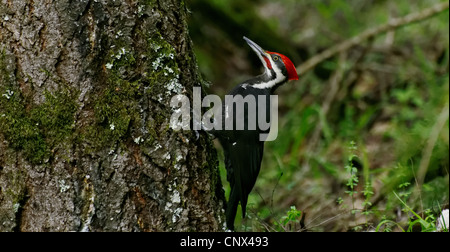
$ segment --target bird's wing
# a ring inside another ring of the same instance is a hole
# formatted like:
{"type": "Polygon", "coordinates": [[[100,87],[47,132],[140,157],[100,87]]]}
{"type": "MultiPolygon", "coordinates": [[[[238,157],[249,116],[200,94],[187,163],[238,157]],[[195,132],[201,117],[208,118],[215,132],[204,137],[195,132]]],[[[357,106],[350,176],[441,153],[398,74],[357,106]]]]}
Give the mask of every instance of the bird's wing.
{"type": "Polygon", "coordinates": [[[260,170],[263,153],[264,143],[262,142],[251,142],[243,140],[238,140],[238,141],[230,144],[228,151],[228,160],[225,161],[226,165],[230,166],[227,170],[233,171],[229,176],[228,174],[230,184],[237,200],[241,202],[242,216],[245,217],[246,208],[248,196],[254,186],[260,170]]]}
{"type": "MultiPolygon", "coordinates": [[[[259,130],[255,130],[249,129],[248,117],[256,112],[250,111],[250,105],[241,104],[238,111],[238,104],[233,103],[232,114],[233,122],[236,123],[236,118],[243,118],[238,116],[244,116],[244,130],[224,130],[216,133],[224,149],[225,159],[225,164],[227,171],[227,179],[230,183],[231,190],[229,199],[227,205],[226,215],[227,219],[227,225],[229,229],[233,229],[237,209],[239,202],[241,202],[242,216],[245,217],[248,196],[254,186],[259,173],[263,154],[264,142],[260,141],[260,134],[259,130]]],[[[241,95],[246,98],[248,94],[254,96],[263,95],[269,97],[266,90],[251,89],[247,87],[247,84],[240,84],[229,93],[229,95],[241,95]]],[[[224,123],[228,117],[226,103],[222,110],[222,123],[224,123]]],[[[258,114],[254,120],[258,121],[258,114]]],[[[269,105],[266,109],[270,109],[270,102],[269,105]]]]}

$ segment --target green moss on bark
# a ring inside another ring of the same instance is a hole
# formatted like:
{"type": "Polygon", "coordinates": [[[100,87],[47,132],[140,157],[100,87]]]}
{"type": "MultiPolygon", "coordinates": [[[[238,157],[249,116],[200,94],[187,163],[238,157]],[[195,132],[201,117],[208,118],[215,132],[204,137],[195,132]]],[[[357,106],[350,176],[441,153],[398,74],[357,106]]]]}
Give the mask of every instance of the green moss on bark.
{"type": "Polygon", "coordinates": [[[55,151],[55,148],[71,141],[73,136],[74,128],[74,119],[78,106],[76,102],[76,93],[69,90],[61,85],[60,89],[52,93],[48,91],[44,91],[45,100],[41,105],[32,104],[29,97],[25,97],[15,84],[16,80],[9,72],[6,67],[5,59],[6,57],[4,51],[0,58],[0,75],[4,77],[0,79],[0,107],[2,108],[0,112],[0,132],[8,142],[10,147],[16,150],[21,150],[29,161],[34,164],[42,163],[50,157],[50,153],[55,151]]]}
{"type": "Polygon", "coordinates": [[[132,51],[127,43],[129,37],[125,35],[117,40],[110,47],[105,60],[105,86],[99,93],[94,106],[95,121],[86,131],[84,138],[89,144],[91,150],[97,150],[113,146],[133,134],[133,141],[151,145],[167,129],[161,127],[170,117],[166,109],[158,109],[165,107],[172,96],[181,92],[183,88],[179,81],[180,71],[176,59],[176,51],[158,32],[150,33],[136,30],[137,37],[132,51]],[[143,99],[151,100],[152,106],[156,104],[151,115],[145,116],[142,111],[147,109],[140,107],[143,99]]]}
{"type": "Polygon", "coordinates": [[[74,131],[74,115],[78,105],[70,97],[67,91],[61,91],[54,95],[49,92],[45,92],[45,102],[40,105],[35,105],[28,109],[24,106],[24,100],[21,96],[20,90],[9,88],[4,88],[0,92],[5,93],[11,93],[11,96],[1,96],[0,105],[3,108],[0,117],[0,130],[11,147],[17,150],[22,150],[29,161],[35,164],[41,163],[49,158],[51,152],[58,146],[66,142],[70,142],[74,131]]]}
{"type": "Polygon", "coordinates": [[[0,130],[11,147],[17,150],[22,150],[26,158],[31,162],[35,164],[42,163],[50,157],[50,153],[55,151],[55,148],[71,141],[73,136],[74,128],[74,117],[78,106],[68,90],[58,90],[55,94],[45,91],[45,103],[38,105],[33,105],[29,108],[25,107],[25,103],[20,90],[11,87],[0,90],[1,94],[11,94],[0,97],[0,105],[2,109],[0,116],[0,130]]]}

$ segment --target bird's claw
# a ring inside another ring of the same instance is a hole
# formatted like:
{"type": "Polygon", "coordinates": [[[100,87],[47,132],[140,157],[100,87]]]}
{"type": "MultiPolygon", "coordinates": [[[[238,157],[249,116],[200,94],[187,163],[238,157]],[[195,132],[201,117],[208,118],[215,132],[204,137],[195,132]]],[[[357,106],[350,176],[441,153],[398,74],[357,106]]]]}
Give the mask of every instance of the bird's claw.
{"type": "Polygon", "coordinates": [[[194,130],[195,136],[196,136],[196,140],[198,140],[200,135],[198,131],[196,130],[194,130]]]}

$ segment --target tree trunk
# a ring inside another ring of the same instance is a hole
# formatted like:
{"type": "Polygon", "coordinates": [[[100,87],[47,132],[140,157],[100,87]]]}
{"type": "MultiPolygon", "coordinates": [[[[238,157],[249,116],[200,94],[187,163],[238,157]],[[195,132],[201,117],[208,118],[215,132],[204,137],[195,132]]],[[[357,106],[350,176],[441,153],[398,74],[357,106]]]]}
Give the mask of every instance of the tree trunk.
{"type": "Polygon", "coordinates": [[[192,89],[201,83],[186,24],[187,12],[184,0],[131,0],[127,1],[109,0],[1,0],[0,17],[0,231],[220,231],[224,225],[224,195],[218,170],[217,156],[210,140],[202,133],[199,139],[190,131],[174,131],[168,126],[173,109],[169,106],[171,97],[177,94],[192,96],[192,89]]]}

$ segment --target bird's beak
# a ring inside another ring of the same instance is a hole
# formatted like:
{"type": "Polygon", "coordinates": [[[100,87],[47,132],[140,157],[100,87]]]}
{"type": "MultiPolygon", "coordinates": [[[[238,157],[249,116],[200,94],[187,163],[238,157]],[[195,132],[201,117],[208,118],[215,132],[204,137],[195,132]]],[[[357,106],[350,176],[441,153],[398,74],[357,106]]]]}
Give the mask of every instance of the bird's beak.
{"type": "Polygon", "coordinates": [[[264,65],[267,71],[273,68],[272,67],[272,66],[267,53],[257,44],[251,40],[244,36],[243,38],[257,55],[258,57],[264,65]]]}
{"type": "Polygon", "coordinates": [[[244,37],[244,39],[248,44],[255,52],[256,54],[257,52],[258,56],[267,57],[267,56],[264,50],[257,44],[251,40],[244,36],[243,39],[244,37]]]}

